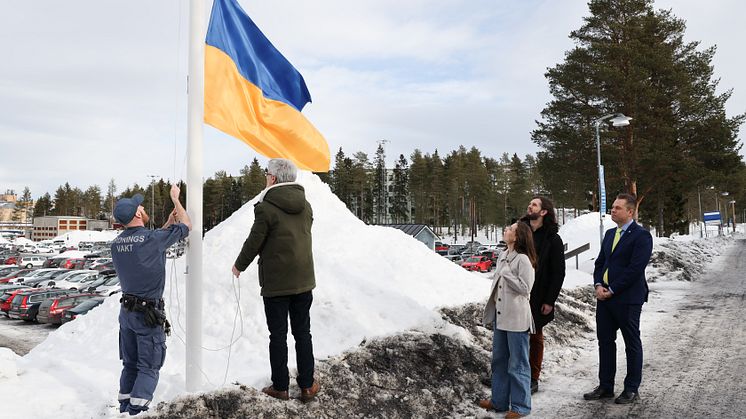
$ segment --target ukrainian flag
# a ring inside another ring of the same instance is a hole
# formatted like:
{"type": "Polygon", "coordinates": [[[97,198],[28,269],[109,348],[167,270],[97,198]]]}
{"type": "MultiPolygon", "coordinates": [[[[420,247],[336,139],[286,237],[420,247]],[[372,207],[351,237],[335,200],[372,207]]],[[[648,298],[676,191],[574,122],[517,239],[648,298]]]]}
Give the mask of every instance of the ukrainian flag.
{"type": "Polygon", "coordinates": [[[261,154],[270,158],[286,158],[292,160],[299,168],[319,172],[329,171],[330,157],[328,144],[321,134],[300,112],[311,99],[303,77],[270,42],[241,8],[236,0],[215,0],[206,37],[205,60],[205,87],[204,120],[208,124],[244,142],[261,154]]]}

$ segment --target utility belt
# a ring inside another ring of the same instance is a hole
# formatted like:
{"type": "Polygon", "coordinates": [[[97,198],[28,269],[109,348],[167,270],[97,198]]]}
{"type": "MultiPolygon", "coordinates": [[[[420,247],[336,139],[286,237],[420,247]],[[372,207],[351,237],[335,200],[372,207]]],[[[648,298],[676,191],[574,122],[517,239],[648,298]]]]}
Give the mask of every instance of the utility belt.
{"type": "Polygon", "coordinates": [[[144,313],[144,321],[147,326],[152,327],[162,326],[166,335],[170,337],[171,326],[166,317],[164,309],[165,307],[164,299],[155,300],[142,298],[131,294],[124,294],[120,299],[121,306],[129,311],[144,313]]]}

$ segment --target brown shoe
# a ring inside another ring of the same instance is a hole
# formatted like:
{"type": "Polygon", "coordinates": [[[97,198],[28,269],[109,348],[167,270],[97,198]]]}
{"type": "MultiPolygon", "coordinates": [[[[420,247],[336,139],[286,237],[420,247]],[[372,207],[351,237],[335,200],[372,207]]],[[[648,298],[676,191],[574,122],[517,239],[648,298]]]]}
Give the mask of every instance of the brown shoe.
{"type": "Polygon", "coordinates": [[[479,406],[487,411],[504,412],[507,410],[502,410],[495,408],[490,399],[483,399],[478,402],[479,406]]]}
{"type": "Polygon", "coordinates": [[[494,410],[494,407],[490,399],[483,399],[478,402],[479,407],[489,411],[490,410],[494,410]]]}
{"type": "Polygon", "coordinates": [[[506,415],[505,414],[505,419],[516,419],[524,417],[525,416],[521,414],[513,411],[508,411],[506,415]]]}
{"type": "Polygon", "coordinates": [[[269,386],[262,389],[262,392],[270,396],[271,397],[282,400],[287,400],[289,399],[289,395],[287,390],[285,391],[279,391],[275,389],[272,385],[269,386]]]}
{"type": "Polygon", "coordinates": [[[310,388],[305,388],[301,389],[301,394],[300,398],[303,403],[306,403],[312,401],[320,390],[320,386],[319,381],[315,380],[310,388]]]}

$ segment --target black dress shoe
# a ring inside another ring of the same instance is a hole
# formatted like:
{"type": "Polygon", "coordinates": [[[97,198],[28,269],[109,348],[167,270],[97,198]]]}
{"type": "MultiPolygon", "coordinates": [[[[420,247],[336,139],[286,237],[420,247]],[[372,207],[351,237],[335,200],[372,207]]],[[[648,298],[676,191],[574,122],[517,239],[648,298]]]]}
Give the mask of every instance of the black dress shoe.
{"type": "Polygon", "coordinates": [[[624,390],[615,400],[615,404],[629,404],[637,400],[639,396],[638,397],[638,393],[624,390]]]}
{"type": "Polygon", "coordinates": [[[583,396],[585,400],[597,400],[606,398],[610,398],[614,397],[613,391],[607,390],[602,388],[598,385],[592,392],[586,393],[583,396]]]}
{"type": "Polygon", "coordinates": [[[530,388],[531,394],[538,392],[538,380],[531,380],[531,384],[530,388]]]}

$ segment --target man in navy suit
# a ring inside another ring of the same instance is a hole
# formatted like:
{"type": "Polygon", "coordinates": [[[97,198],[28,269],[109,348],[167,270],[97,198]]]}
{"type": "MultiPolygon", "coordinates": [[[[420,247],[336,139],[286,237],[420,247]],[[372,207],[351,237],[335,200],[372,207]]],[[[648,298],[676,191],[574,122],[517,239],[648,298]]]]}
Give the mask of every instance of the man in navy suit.
{"type": "Polygon", "coordinates": [[[599,386],[589,393],[584,394],[585,400],[595,400],[613,397],[616,368],[616,344],[617,330],[621,330],[626,349],[627,373],[624,382],[624,390],[614,401],[619,404],[631,403],[638,398],[638,390],[642,377],[643,351],[639,328],[642,304],[647,301],[648,288],[644,272],[652,253],[652,235],[635,222],[636,198],[628,194],[619,194],[614,202],[611,211],[611,217],[618,227],[607,231],[598,257],[595,262],[594,277],[595,294],[597,299],[596,322],[599,351],[599,386]]]}

